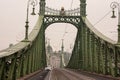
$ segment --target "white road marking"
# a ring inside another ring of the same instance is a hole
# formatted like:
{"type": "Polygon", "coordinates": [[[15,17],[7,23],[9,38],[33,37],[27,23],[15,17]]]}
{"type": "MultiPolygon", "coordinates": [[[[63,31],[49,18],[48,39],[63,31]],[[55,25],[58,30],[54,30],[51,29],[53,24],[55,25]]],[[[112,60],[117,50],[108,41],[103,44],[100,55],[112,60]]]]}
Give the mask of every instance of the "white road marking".
{"type": "Polygon", "coordinates": [[[49,80],[51,80],[52,70],[50,72],[49,80]]]}

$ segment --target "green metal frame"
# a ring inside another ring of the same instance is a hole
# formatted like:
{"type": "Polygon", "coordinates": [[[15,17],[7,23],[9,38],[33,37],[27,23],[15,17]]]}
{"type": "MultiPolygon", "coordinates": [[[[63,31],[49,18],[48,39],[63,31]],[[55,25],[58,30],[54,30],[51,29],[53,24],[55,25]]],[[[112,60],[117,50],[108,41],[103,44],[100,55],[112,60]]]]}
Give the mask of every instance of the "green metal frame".
{"type": "Polygon", "coordinates": [[[86,16],[86,0],[80,0],[80,16],[76,16],[58,15],[45,15],[45,0],[40,0],[40,8],[39,17],[37,22],[34,28],[30,34],[29,33],[28,40],[26,41],[24,40],[15,45],[0,52],[0,80],[15,80],[26,75],[36,71],[40,69],[43,69],[46,65],[46,60],[45,41],[45,29],[50,25],[54,23],[69,23],[75,26],[78,30],[74,46],[72,53],[71,58],[67,66],[68,68],[77,69],[83,70],[91,72],[95,72],[99,74],[110,75],[114,77],[119,76],[120,76],[120,66],[119,68],[120,62],[120,45],[115,42],[112,40],[106,37],[94,28],[87,19],[86,16]]]}

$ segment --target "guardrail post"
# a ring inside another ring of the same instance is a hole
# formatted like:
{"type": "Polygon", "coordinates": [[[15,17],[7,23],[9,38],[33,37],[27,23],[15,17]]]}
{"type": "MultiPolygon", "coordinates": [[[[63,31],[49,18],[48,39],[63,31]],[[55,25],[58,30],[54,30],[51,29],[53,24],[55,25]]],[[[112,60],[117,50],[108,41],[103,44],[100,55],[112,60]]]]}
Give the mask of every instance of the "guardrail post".
{"type": "Polygon", "coordinates": [[[15,80],[16,78],[16,67],[17,69],[16,64],[16,57],[17,59],[16,54],[12,60],[11,58],[11,63],[9,67],[9,71],[7,80],[15,80]]]}
{"type": "Polygon", "coordinates": [[[4,78],[5,73],[4,75],[5,70],[4,72],[5,68],[4,70],[5,66],[5,59],[3,58],[1,59],[0,60],[0,80],[3,80],[4,78]]]}

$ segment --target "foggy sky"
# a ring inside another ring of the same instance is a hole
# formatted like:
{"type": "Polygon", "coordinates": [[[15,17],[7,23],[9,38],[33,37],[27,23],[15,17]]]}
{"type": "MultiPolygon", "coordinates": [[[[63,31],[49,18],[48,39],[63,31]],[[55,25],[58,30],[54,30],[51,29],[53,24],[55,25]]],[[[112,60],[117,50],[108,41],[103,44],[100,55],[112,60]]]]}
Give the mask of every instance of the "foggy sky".
{"type": "MultiPolygon", "coordinates": [[[[27,0],[0,0],[0,45],[0,50],[8,47],[10,43],[14,44],[18,43],[20,41],[24,38],[25,24],[26,16],[27,0]]],[[[117,18],[115,19],[111,19],[112,12],[107,15],[106,14],[111,11],[110,4],[111,2],[115,1],[120,2],[119,0],[87,0],[87,17],[92,24],[102,33],[108,37],[116,41],[117,41],[117,18]],[[105,17],[105,18],[102,17],[106,16],[105,17]],[[102,21],[99,21],[100,20],[102,21]]],[[[45,33],[46,33],[46,37],[50,39],[51,45],[54,49],[55,50],[59,50],[61,46],[61,40],[63,37],[63,35],[65,32],[66,29],[66,34],[65,33],[64,39],[65,50],[70,50],[70,44],[74,45],[73,44],[74,39],[75,41],[75,35],[77,31],[75,27],[69,24],[53,24],[47,29],[45,33]]],[[[80,4],[79,0],[73,0],[73,2],[71,5],[72,0],[47,0],[45,5],[55,9],[59,9],[62,7],[64,7],[67,11],[67,9],[71,9],[78,8],[80,4]]],[[[29,15],[29,23],[30,27],[29,28],[29,32],[31,31],[35,24],[37,20],[38,16],[39,15],[33,16],[29,15]]],[[[39,3],[36,7],[36,13],[38,13],[39,9],[39,3]]],[[[30,10],[29,12],[31,12],[31,8],[33,7],[29,6],[30,10]]],[[[117,8],[116,10],[116,16],[117,14],[117,8]]]]}

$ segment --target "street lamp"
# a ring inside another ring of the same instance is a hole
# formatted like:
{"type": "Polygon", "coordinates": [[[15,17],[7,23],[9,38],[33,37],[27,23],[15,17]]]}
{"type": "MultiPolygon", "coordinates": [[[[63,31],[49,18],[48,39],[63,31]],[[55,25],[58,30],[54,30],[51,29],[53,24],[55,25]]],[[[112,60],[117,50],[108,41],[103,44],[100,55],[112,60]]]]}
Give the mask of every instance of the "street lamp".
{"type": "Polygon", "coordinates": [[[27,11],[26,20],[25,24],[26,22],[25,29],[26,27],[25,34],[25,41],[29,41],[28,38],[28,32],[29,24],[28,26],[29,22],[29,5],[30,3],[33,7],[33,13],[32,11],[31,15],[36,15],[35,12],[35,7],[37,4],[37,0],[28,0],[27,7],[27,11]]]}
{"type": "Polygon", "coordinates": [[[112,9],[113,16],[112,14],[111,18],[116,18],[115,13],[115,8],[118,8],[118,40],[117,44],[120,44],[120,4],[116,2],[112,2],[110,6],[112,9]]]}

